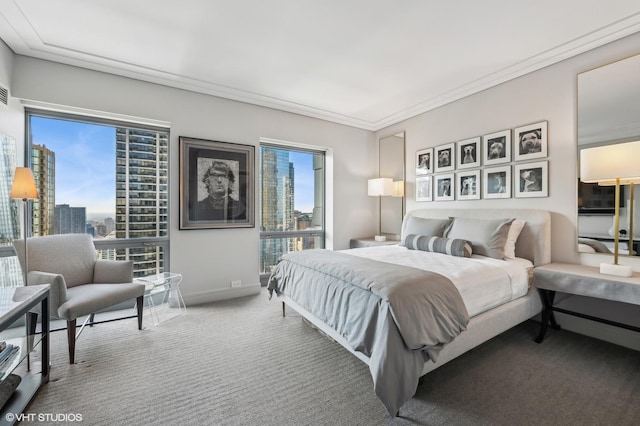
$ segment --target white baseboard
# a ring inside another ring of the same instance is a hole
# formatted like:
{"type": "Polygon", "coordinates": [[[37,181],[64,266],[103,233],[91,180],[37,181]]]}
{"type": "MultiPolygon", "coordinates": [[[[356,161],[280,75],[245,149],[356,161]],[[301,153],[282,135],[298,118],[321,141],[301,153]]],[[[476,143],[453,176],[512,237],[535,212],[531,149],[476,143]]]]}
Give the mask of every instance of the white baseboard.
{"type": "Polygon", "coordinates": [[[187,306],[225,300],[252,295],[260,292],[262,287],[261,287],[260,283],[242,285],[241,287],[231,288],[223,288],[213,289],[197,293],[187,294],[183,293],[183,297],[187,306]]]}

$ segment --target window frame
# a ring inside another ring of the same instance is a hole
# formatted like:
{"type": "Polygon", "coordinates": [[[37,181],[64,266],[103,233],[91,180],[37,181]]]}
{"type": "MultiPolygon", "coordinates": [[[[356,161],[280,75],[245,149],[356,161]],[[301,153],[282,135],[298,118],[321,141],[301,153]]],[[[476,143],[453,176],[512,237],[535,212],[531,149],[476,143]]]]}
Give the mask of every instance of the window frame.
{"type": "MultiPolygon", "coordinates": [[[[49,110],[29,107],[25,107],[25,134],[24,163],[27,167],[32,168],[31,160],[32,140],[31,117],[38,117],[113,127],[156,132],[162,132],[167,134],[167,182],[166,186],[167,200],[167,221],[166,236],[111,239],[93,239],[96,250],[124,249],[133,248],[143,248],[153,246],[159,246],[162,251],[162,260],[163,272],[170,272],[170,218],[171,195],[170,191],[171,161],[170,149],[171,131],[170,127],[141,123],[119,119],[92,115],[85,115],[54,110],[49,110]]],[[[23,226],[27,226],[28,234],[32,234],[33,210],[33,204],[29,203],[27,215],[23,226]]],[[[118,182],[116,177],[114,184],[114,192],[118,182]]],[[[117,168],[117,156],[113,169],[117,168]]],[[[115,216],[117,208],[117,203],[114,212],[115,216]]]]}
{"type": "MultiPolygon", "coordinates": [[[[323,163],[322,167],[323,171],[322,185],[323,189],[322,198],[322,208],[323,212],[321,229],[304,230],[294,231],[262,231],[262,202],[259,203],[260,209],[259,215],[260,219],[259,227],[260,241],[271,239],[300,238],[318,237],[322,239],[323,247],[327,247],[327,203],[328,163],[327,158],[330,151],[328,148],[315,146],[305,145],[293,142],[280,141],[271,139],[261,138],[259,146],[259,157],[258,166],[260,170],[259,178],[260,182],[259,187],[259,191],[261,198],[263,193],[262,182],[262,147],[271,148],[290,151],[303,152],[316,155],[318,154],[322,155],[323,163]]],[[[270,274],[260,272],[260,280],[262,285],[266,285],[266,281],[270,274]]],[[[262,251],[260,251],[260,269],[262,269],[262,251]]]]}

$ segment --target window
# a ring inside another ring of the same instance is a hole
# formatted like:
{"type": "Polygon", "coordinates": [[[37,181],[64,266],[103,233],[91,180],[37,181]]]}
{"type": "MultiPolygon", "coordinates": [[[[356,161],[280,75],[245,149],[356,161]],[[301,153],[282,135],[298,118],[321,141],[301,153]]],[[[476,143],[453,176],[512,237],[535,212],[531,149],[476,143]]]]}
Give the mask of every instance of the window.
{"type": "Polygon", "coordinates": [[[163,272],[168,258],[168,147],[169,133],[167,129],[57,113],[27,110],[27,139],[30,143],[30,162],[40,197],[32,203],[31,230],[34,236],[68,233],[88,233],[94,237],[94,242],[102,258],[134,261],[134,276],[144,276],[163,272]]]}
{"type": "Polygon", "coordinates": [[[325,248],[324,214],[325,194],[325,155],[324,151],[302,149],[289,146],[262,143],[260,152],[261,182],[261,192],[260,273],[263,280],[267,278],[281,255],[289,252],[317,248],[325,248]]]}

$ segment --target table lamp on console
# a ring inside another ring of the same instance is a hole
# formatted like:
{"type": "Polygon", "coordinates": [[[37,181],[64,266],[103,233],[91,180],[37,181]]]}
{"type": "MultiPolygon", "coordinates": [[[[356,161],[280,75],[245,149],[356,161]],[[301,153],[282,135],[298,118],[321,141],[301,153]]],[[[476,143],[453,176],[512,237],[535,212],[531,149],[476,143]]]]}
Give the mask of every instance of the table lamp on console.
{"type": "MultiPolygon", "coordinates": [[[[580,181],[587,183],[597,183],[603,186],[615,185],[614,235],[614,263],[600,263],[600,273],[610,275],[629,277],[633,274],[631,267],[618,264],[619,251],[620,185],[631,185],[631,197],[632,197],[635,183],[640,183],[640,141],[620,143],[583,149],[580,153],[580,181]]],[[[633,218],[633,198],[632,198],[629,207],[631,211],[628,217],[633,218]]],[[[630,240],[630,251],[632,248],[632,240],[630,240]]],[[[633,225],[631,221],[631,233],[633,225]]],[[[629,238],[633,238],[632,232],[629,238]]]]}
{"type": "MultiPolygon", "coordinates": [[[[368,196],[392,196],[394,193],[394,184],[392,178],[377,178],[373,179],[368,179],[368,196]]],[[[386,237],[381,235],[377,235],[373,238],[377,241],[385,241],[386,237]]],[[[379,232],[381,233],[382,222],[381,211],[380,209],[379,214],[379,232]]]]}

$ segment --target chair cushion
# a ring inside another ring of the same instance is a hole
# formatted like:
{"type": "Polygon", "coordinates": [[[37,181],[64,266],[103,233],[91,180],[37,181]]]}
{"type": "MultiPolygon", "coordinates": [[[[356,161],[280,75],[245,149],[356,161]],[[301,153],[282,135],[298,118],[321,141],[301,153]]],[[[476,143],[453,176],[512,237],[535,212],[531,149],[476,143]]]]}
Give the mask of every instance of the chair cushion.
{"type": "Polygon", "coordinates": [[[58,307],[58,316],[68,321],[75,319],[81,316],[87,315],[128,300],[144,295],[145,285],[137,283],[120,283],[116,284],[88,284],[74,287],[67,289],[67,301],[58,307]]]}
{"type": "MultiPolygon", "coordinates": [[[[97,258],[97,254],[91,236],[87,234],[62,234],[49,236],[28,238],[27,242],[29,271],[38,271],[54,273],[63,275],[68,288],[93,282],[94,266],[97,258]]],[[[24,249],[23,240],[13,241],[22,266],[24,261],[23,257],[24,249]]]]}

